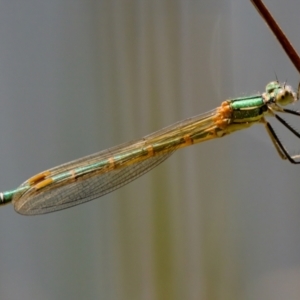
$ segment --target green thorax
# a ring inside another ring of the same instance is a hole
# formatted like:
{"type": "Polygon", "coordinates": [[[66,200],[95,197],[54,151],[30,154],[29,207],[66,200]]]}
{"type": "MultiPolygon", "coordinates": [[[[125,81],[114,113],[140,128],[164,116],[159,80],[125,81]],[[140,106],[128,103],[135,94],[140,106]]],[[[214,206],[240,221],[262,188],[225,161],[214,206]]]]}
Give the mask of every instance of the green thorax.
{"type": "Polygon", "coordinates": [[[260,95],[253,95],[253,96],[237,98],[229,101],[230,108],[232,109],[232,121],[235,122],[252,122],[256,121],[261,118],[263,114],[267,109],[267,107],[262,96],[260,95]]]}

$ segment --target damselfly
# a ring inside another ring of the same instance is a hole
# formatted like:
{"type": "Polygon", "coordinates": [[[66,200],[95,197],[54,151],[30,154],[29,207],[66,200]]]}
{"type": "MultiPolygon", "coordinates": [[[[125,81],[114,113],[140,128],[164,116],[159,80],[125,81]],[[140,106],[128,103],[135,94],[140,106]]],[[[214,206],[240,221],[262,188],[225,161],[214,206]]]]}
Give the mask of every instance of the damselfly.
{"type": "Polygon", "coordinates": [[[300,133],[294,129],[276,113],[285,113],[300,116],[300,112],[284,108],[282,107],[299,100],[300,83],[296,94],[289,85],[284,84],[274,81],[267,84],[265,93],[251,96],[238,98],[224,101],[220,106],[206,113],[181,121],[138,140],[120,145],[80,159],[61,165],[33,176],[16,189],[1,193],[0,198],[1,204],[12,202],[17,212],[26,215],[42,214],[64,209],[95,199],[115,190],[144,174],[165,160],[177,149],[201,142],[225,136],[235,131],[248,128],[254,124],[260,123],[264,125],[277,151],[282,159],[287,159],[292,163],[296,164],[300,163],[300,155],[290,155],[265,117],[272,116],[276,119],[296,136],[300,139],[300,133]]]}

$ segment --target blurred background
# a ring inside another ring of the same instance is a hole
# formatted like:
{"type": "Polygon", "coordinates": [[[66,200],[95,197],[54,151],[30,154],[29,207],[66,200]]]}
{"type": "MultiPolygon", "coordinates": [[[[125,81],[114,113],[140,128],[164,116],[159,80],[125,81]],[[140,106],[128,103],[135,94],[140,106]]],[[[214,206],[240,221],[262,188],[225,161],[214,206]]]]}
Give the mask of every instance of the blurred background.
{"type": "MultiPolygon", "coordinates": [[[[148,1],[142,0],[8,1],[0,0],[0,190],[5,191],[14,188],[36,173],[63,163],[145,135],[178,121],[214,108],[226,99],[264,91],[265,85],[276,77],[297,87],[299,75],[267,27],[249,1],[229,0],[160,0],[148,1]]],[[[29,217],[18,215],[10,204],[0,209],[0,299],[31,299],[150,299],[208,299],[300,299],[300,205],[299,168],[279,158],[263,126],[255,126],[225,138],[193,146],[179,151],[156,169],[114,193],[80,206],[48,215],[29,217]]],[[[300,51],[299,16],[299,0],[265,0],[267,5],[296,47],[300,51]]],[[[295,116],[294,123],[300,129],[299,121],[295,116]]],[[[295,143],[295,151],[300,150],[300,143],[295,143]]]]}

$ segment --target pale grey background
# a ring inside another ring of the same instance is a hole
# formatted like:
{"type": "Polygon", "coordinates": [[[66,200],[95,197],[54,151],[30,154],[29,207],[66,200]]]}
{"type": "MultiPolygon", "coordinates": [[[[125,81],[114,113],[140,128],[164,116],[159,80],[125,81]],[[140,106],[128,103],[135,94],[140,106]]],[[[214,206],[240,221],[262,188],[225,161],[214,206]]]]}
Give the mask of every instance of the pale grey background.
{"type": "MultiPolygon", "coordinates": [[[[155,170],[113,194],[78,207],[45,216],[26,217],[16,214],[11,205],[0,209],[0,299],[8,300],[47,299],[231,299],[300,299],[300,191],[299,182],[300,168],[280,160],[262,126],[256,126],[244,132],[179,151],[155,170]]],[[[249,1],[219,0],[91,1],[33,1],[2,1],[0,8],[0,190],[15,188],[29,177],[45,169],[147,134],[179,120],[214,108],[227,98],[263,91],[265,84],[277,76],[296,87],[299,75],[249,1]]],[[[300,51],[299,16],[299,0],[267,0],[267,4],[296,46],[300,51]]],[[[300,122],[294,117],[295,126],[300,122]]]]}

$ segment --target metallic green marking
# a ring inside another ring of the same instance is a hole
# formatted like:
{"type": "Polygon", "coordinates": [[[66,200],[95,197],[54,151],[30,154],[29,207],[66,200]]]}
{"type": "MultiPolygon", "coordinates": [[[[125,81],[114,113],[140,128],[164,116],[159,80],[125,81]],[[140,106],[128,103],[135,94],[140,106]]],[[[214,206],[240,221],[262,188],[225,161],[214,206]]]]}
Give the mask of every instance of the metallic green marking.
{"type": "Polygon", "coordinates": [[[234,110],[232,113],[232,121],[233,123],[238,120],[240,120],[240,122],[248,122],[246,121],[252,122],[256,120],[258,118],[260,118],[267,109],[265,106],[260,106],[262,107],[256,107],[243,110],[234,110]]]}
{"type": "Polygon", "coordinates": [[[259,107],[265,105],[264,101],[261,95],[257,95],[257,96],[249,98],[243,98],[232,100],[230,102],[230,106],[233,110],[254,108],[259,107]]]}
{"type": "Polygon", "coordinates": [[[7,191],[2,193],[0,193],[0,205],[3,205],[8,203],[11,202],[14,196],[19,193],[23,193],[24,192],[30,188],[30,186],[23,186],[25,187],[20,187],[14,190],[7,191]]]}
{"type": "Polygon", "coordinates": [[[70,171],[69,171],[53,176],[52,178],[53,182],[57,182],[65,179],[71,178],[73,176],[71,172],[70,174],[70,171]]]}

